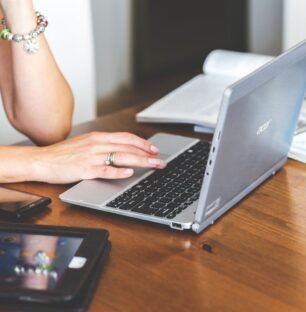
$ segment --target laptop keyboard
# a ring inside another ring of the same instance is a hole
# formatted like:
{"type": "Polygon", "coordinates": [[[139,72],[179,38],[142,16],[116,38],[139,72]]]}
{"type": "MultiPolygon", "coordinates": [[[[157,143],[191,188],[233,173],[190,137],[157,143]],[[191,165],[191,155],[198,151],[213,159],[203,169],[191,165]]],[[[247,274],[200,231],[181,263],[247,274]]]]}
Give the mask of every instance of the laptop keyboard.
{"type": "Polygon", "coordinates": [[[108,207],[131,211],[149,215],[171,219],[190,205],[199,198],[200,192],[210,148],[209,142],[199,142],[178,156],[168,163],[166,168],[162,170],[157,170],[111,201],[107,205],[108,207]]]}

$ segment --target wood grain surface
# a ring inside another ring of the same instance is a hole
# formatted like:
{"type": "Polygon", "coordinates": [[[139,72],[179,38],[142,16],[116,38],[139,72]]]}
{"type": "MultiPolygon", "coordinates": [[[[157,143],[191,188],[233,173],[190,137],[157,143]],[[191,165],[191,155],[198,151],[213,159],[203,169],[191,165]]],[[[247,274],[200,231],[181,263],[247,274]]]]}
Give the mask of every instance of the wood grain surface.
{"type": "MultiPolygon", "coordinates": [[[[28,222],[41,224],[105,228],[109,230],[113,248],[90,307],[90,312],[115,311],[276,311],[306,311],[306,165],[288,159],[287,164],[273,177],[269,179],[222,217],[213,225],[199,235],[189,231],[175,231],[163,226],[65,204],[58,199],[58,195],[67,189],[71,185],[51,185],[39,183],[25,183],[8,185],[13,188],[49,196],[53,200],[49,212],[28,222]]],[[[134,107],[95,120],[74,128],[72,135],[92,131],[130,131],[146,138],[159,131],[184,134],[209,139],[210,137],[193,133],[190,126],[139,124],[135,123],[135,112],[143,107],[134,107]]]]}

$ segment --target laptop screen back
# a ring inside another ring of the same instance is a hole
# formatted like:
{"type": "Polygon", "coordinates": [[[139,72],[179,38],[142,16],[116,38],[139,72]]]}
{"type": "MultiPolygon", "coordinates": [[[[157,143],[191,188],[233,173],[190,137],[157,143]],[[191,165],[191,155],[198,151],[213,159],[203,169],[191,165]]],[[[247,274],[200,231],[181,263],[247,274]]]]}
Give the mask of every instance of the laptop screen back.
{"type": "Polygon", "coordinates": [[[236,202],[242,198],[252,189],[262,182],[262,177],[269,176],[282,165],[286,159],[290,147],[306,88],[306,41],[304,43],[282,55],[260,69],[231,86],[225,93],[213,141],[212,148],[203,185],[202,193],[195,219],[199,224],[213,216],[217,217],[222,214],[236,202]]]}

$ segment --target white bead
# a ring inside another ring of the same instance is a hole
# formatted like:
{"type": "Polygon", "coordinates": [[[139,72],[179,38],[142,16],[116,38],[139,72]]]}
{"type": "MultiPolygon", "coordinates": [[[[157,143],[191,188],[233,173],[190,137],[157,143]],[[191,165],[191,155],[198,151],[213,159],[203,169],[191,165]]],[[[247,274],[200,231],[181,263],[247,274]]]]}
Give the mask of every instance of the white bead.
{"type": "Polygon", "coordinates": [[[22,41],[22,36],[20,35],[13,35],[13,41],[18,42],[22,41]]]}
{"type": "Polygon", "coordinates": [[[30,33],[31,38],[35,39],[35,37],[36,39],[38,35],[37,30],[36,32],[35,30],[30,33]]]}
{"type": "Polygon", "coordinates": [[[24,35],[23,37],[25,41],[27,41],[31,39],[31,37],[28,33],[27,35],[24,35]]]}
{"type": "Polygon", "coordinates": [[[45,31],[45,27],[41,25],[41,26],[38,27],[39,32],[42,33],[45,31]]]}

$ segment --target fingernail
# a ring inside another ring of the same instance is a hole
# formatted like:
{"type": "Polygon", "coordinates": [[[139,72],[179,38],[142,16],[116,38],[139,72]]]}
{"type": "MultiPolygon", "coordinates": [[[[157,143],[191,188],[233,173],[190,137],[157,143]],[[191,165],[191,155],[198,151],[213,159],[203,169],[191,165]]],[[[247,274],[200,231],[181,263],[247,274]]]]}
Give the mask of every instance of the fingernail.
{"type": "Polygon", "coordinates": [[[125,169],[123,173],[125,175],[129,176],[133,174],[134,172],[134,170],[132,169],[125,169]]]}
{"type": "Polygon", "coordinates": [[[159,165],[163,166],[164,164],[164,163],[161,159],[153,158],[149,158],[148,160],[149,164],[155,165],[159,165]]]}
{"type": "Polygon", "coordinates": [[[159,153],[159,150],[156,146],[152,145],[151,144],[150,149],[153,153],[159,153]]]}
{"type": "Polygon", "coordinates": [[[164,162],[163,161],[160,167],[162,169],[166,167],[168,165],[164,162]]]}

